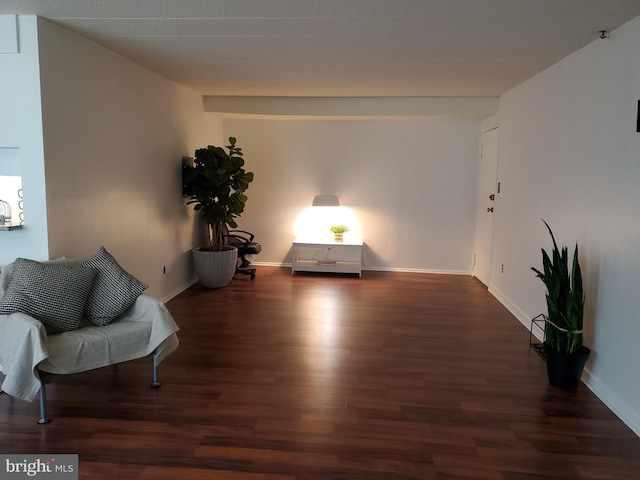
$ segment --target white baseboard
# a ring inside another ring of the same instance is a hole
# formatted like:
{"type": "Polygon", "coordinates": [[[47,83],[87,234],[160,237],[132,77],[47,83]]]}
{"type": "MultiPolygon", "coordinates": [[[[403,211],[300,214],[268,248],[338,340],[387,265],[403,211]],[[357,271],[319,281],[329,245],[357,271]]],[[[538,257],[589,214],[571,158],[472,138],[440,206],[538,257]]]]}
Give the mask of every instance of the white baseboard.
{"type": "MultiPolygon", "coordinates": [[[[527,330],[530,330],[531,322],[532,317],[527,314],[518,307],[502,292],[498,289],[490,285],[488,290],[510,313],[514,315],[519,322],[526,327],[527,330]]],[[[535,336],[540,340],[543,340],[537,336],[535,336]]]]}
{"type": "MultiPolygon", "coordinates": [[[[372,271],[395,272],[413,273],[430,274],[439,274],[462,275],[471,275],[472,271],[444,270],[422,269],[403,268],[385,267],[372,267],[362,265],[362,271],[372,271]]],[[[291,263],[258,262],[252,262],[252,266],[270,266],[291,268],[291,263]]]]}
{"type": "Polygon", "coordinates": [[[626,402],[610,389],[592,373],[589,369],[585,368],[582,380],[589,389],[620,419],[640,438],[640,414],[636,411],[626,402]]]}
{"type": "MultiPolygon", "coordinates": [[[[622,399],[603,382],[593,374],[589,368],[585,368],[582,381],[613,413],[633,431],[636,435],[640,437],[640,414],[630,405],[622,399]]],[[[529,330],[532,319],[516,306],[509,298],[496,288],[490,287],[489,292],[529,330]]],[[[534,330],[534,334],[538,340],[542,341],[542,335],[534,330]]]]}
{"type": "Polygon", "coordinates": [[[190,280],[184,284],[172,290],[162,297],[162,301],[166,303],[195,284],[198,280],[195,277],[190,280]]]}
{"type": "Polygon", "coordinates": [[[472,272],[468,270],[463,271],[457,270],[447,270],[425,269],[404,268],[388,267],[375,267],[363,266],[362,270],[374,271],[393,272],[409,273],[430,274],[462,275],[469,276],[472,272]]]}

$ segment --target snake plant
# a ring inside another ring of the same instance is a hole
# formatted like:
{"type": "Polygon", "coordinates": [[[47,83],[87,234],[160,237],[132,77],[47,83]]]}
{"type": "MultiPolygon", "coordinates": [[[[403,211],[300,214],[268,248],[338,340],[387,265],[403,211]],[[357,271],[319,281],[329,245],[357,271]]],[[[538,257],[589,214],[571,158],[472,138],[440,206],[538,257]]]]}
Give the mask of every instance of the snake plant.
{"type": "Polygon", "coordinates": [[[570,271],[568,253],[566,245],[559,249],[552,231],[548,224],[543,220],[551,236],[553,243],[553,250],[551,256],[542,248],[543,266],[542,272],[532,266],[532,269],[543,282],[547,288],[546,299],[548,314],[545,327],[544,342],[547,346],[558,352],[572,354],[578,352],[582,346],[584,299],[581,271],[578,259],[578,245],[576,244],[570,271]]]}

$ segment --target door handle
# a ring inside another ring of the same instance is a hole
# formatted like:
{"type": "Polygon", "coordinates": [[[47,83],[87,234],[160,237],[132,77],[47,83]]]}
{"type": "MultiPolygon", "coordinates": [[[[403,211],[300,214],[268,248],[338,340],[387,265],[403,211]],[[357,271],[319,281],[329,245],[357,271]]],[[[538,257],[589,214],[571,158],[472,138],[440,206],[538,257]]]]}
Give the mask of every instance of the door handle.
{"type": "Polygon", "coordinates": [[[493,207],[488,207],[487,210],[487,212],[492,213],[493,213],[494,209],[493,207]]]}

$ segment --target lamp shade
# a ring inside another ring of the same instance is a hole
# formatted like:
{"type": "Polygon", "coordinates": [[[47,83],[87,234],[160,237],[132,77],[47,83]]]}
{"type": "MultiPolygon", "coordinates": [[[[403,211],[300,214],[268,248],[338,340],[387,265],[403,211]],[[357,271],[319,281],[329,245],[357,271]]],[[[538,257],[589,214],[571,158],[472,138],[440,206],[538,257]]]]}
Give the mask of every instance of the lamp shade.
{"type": "Polygon", "coordinates": [[[334,207],[340,206],[339,198],[335,195],[316,195],[313,200],[312,206],[336,206],[334,207]]]}

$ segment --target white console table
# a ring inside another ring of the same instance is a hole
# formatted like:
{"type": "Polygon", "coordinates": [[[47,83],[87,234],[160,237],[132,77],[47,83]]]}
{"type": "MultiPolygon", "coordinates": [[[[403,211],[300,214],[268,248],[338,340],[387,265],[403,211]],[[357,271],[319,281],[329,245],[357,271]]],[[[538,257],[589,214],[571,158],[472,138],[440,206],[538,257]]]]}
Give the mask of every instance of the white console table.
{"type": "Polygon", "coordinates": [[[299,271],[304,272],[318,272],[345,273],[358,274],[361,278],[362,266],[362,256],[363,242],[360,240],[350,240],[342,242],[326,241],[317,241],[305,239],[295,239],[292,243],[293,251],[292,274],[299,271]]]}

